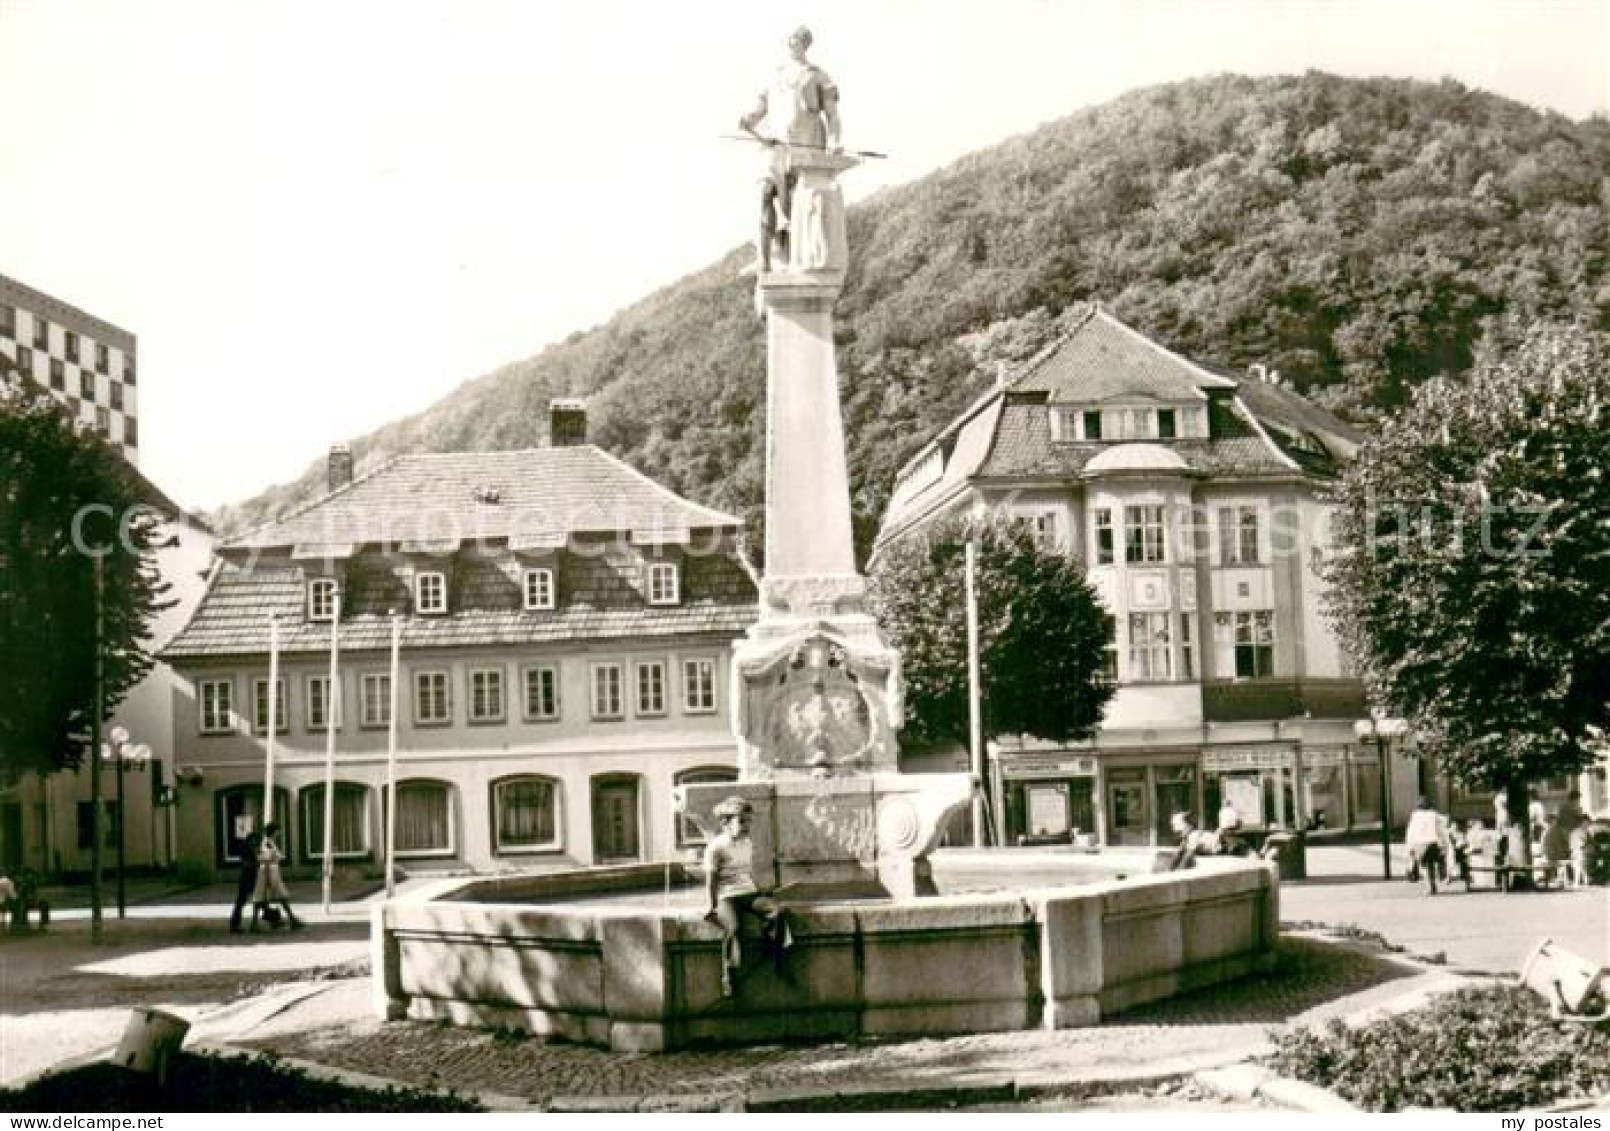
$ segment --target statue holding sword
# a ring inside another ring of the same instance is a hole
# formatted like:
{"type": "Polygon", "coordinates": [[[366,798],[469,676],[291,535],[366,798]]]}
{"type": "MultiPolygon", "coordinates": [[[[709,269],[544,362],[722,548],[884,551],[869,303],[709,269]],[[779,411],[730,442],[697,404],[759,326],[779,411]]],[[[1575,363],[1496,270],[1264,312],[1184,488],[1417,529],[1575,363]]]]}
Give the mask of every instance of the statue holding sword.
{"type": "Polygon", "coordinates": [[[799,27],[787,39],[789,59],[776,70],[768,87],[761,93],[754,108],[740,119],[739,128],[763,146],[765,162],[761,171],[761,202],[755,271],[762,273],[772,271],[774,262],[787,263],[791,223],[790,208],[796,177],[792,167],[792,145],[817,151],[840,152],[841,126],[838,109],[839,93],[831,78],[806,58],[813,39],[808,28],[799,27]]]}

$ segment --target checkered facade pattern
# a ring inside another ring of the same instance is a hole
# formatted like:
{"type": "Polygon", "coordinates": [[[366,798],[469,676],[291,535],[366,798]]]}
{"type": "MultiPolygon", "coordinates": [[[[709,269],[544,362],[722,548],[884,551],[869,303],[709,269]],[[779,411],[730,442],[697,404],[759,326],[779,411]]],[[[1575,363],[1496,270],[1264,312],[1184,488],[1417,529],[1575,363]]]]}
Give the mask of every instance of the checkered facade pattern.
{"type": "Polygon", "coordinates": [[[136,336],[0,274],[0,351],[25,374],[51,391],[72,409],[74,418],[114,445],[133,464],[138,465],[136,336]]]}

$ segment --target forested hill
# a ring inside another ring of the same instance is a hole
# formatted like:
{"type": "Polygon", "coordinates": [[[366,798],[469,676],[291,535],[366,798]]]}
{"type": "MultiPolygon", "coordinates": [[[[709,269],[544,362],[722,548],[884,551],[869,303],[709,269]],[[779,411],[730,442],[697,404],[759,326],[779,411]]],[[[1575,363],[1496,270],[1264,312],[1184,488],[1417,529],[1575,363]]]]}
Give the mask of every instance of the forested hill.
{"type": "MultiPolygon", "coordinates": [[[[1401,402],[1408,387],[1437,371],[1466,369],[1486,325],[1543,316],[1610,325],[1610,124],[1601,118],[1579,123],[1446,81],[1360,80],[1313,74],[1262,79],[1222,76],[1140,90],[972,155],[915,183],[882,192],[850,211],[851,271],[838,310],[840,360],[859,533],[871,533],[898,465],[995,375],[997,365],[1037,349],[1072,303],[1090,299],[1190,356],[1236,369],[1261,361],[1322,402],[1357,416],[1401,402]]],[[[353,441],[360,470],[401,451],[521,448],[546,443],[547,401],[561,395],[589,396],[591,439],[687,497],[756,518],[763,495],[764,355],[750,282],[737,276],[749,253],[741,248],[585,332],[466,384],[425,412],[353,441]]],[[[324,467],[218,515],[222,528],[240,530],[319,493],[324,467]]]]}

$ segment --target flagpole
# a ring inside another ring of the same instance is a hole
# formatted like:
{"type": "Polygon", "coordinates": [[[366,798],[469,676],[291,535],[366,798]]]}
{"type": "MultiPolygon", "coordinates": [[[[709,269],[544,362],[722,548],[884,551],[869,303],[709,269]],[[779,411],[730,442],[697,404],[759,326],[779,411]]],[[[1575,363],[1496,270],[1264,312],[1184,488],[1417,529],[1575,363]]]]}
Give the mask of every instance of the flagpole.
{"type": "Polygon", "coordinates": [[[396,777],[401,617],[394,610],[391,615],[392,628],[389,685],[388,736],[385,861],[386,875],[386,895],[389,900],[395,896],[395,871],[394,864],[396,821],[396,777]]]}
{"type": "Polygon", "coordinates": [[[275,763],[275,739],[278,722],[278,697],[277,693],[279,665],[278,614],[269,614],[269,657],[267,729],[262,823],[265,827],[274,820],[273,790],[275,763]]]}
{"type": "MultiPolygon", "coordinates": [[[[336,739],[334,712],[326,710],[326,755],[323,828],[322,896],[323,908],[326,915],[330,913],[333,867],[334,771],[336,739]]],[[[338,587],[333,596],[329,673],[329,685],[333,692],[338,678],[337,666],[338,658],[339,625],[341,613],[341,594],[338,587]]]]}
{"type": "Polygon", "coordinates": [[[965,594],[967,638],[969,736],[972,772],[977,783],[972,802],[973,846],[980,847],[987,845],[984,823],[985,813],[983,794],[984,770],[984,756],[980,699],[981,688],[976,570],[977,545],[970,535],[965,545],[965,594]]]}

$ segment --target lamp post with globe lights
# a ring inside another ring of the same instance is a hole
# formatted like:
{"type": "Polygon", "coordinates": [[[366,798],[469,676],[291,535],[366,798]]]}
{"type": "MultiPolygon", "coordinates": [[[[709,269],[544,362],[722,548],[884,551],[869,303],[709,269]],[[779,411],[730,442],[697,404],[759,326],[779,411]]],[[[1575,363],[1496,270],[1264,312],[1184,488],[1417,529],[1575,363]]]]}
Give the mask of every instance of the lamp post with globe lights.
{"type": "Polygon", "coordinates": [[[1383,873],[1385,879],[1391,880],[1391,810],[1389,752],[1393,745],[1408,732],[1406,720],[1371,714],[1370,718],[1355,722],[1354,730],[1361,743],[1374,742],[1379,757],[1381,821],[1381,838],[1383,873]]]}
{"type": "Polygon", "coordinates": [[[114,761],[116,777],[117,831],[117,906],[119,919],[126,918],[126,829],[127,821],[124,778],[126,765],[143,770],[149,763],[152,751],[148,745],[131,743],[131,735],[125,727],[117,725],[108,732],[108,741],[102,752],[103,757],[114,761]]]}

